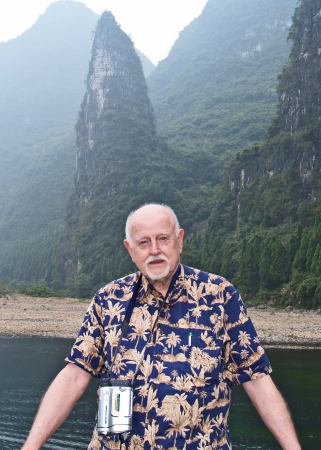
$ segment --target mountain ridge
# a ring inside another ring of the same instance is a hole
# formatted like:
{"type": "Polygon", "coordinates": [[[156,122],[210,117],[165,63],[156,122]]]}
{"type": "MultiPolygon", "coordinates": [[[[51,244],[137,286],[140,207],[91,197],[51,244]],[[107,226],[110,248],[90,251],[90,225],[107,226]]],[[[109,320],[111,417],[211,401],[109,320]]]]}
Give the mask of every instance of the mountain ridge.
{"type": "Polygon", "coordinates": [[[41,15],[33,26],[16,38],[0,45],[0,133],[0,279],[22,281],[37,281],[45,278],[55,244],[63,228],[65,202],[73,186],[73,176],[75,172],[76,140],[74,127],[85,90],[85,82],[88,70],[93,33],[99,16],[80,2],[56,2],[49,5],[45,13],[41,15]]]}
{"type": "Polygon", "coordinates": [[[166,59],[160,63],[148,79],[151,100],[154,107],[159,132],[167,136],[169,143],[181,149],[188,148],[206,148],[225,162],[235,154],[237,149],[243,148],[262,138],[274,114],[277,97],[275,89],[276,78],[288,58],[289,46],[286,42],[287,32],[296,3],[292,0],[280,3],[275,0],[271,2],[249,0],[222,2],[209,0],[204,9],[202,14],[183,30],[166,59]]]}
{"type": "Polygon", "coordinates": [[[315,308],[321,306],[321,201],[320,197],[321,191],[320,173],[321,167],[320,111],[321,15],[321,0],[302,0],[295,11],[289,35],[292,45],[289,61],[280,74],[278,87],[279,99],[277,114],[273,119],[264,140],[238,153],[228,167],[223,184],[217,192],[215,203],[204,237],[194,237],[188,244],[187,259],[197,253],[201,266],[231,279],[241,291],[247,302],[268,302],[285,306],[315,308]]]}

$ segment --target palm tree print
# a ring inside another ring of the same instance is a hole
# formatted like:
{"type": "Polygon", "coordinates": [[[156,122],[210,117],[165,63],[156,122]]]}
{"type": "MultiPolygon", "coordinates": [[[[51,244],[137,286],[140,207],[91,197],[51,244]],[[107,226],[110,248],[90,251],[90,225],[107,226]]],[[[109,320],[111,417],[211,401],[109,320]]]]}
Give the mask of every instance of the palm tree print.
{"type": "Polygon", "coordinates": [[[120,303],[115,303],[113,306],[113,304],[109,299],[108,302],[108,308],[105,312],[105,316],[109,316],[109,322],[107,326],[110,326],[113,319],[116,317],[118,318],[118,321],[120,321],[121,314],[125,312],[125,310],[121,305],[120,303]]]}
{"type": "Polygon", "coordinates": [[[146,414],[145,421],[147,421],[147,418],[148,414],[152,409],[157,407],[158,406],[157,391],[156,389],[150,388],[149,388],[147,401],[146,414]]]}
{"type": "MultiPolygon", "coordinates": [[[[226,280],[181,266],[181,273],[171,299],[171,305],[164,309],[162,295],[157,296],[144,276],[129,325],[129,331],[123,337],[114,365],[113,377],[122,380],[132,380],[134,389],[134,427],[130,435],[128,450],[142,450],[146,448],[153,450],[212,450],[230,447],[226,423],[231,397],[231,384],[239,384],[240,373],[252,380],[269,373],[270,369],[259,340],[253,329],[237,291],[226,280]],[[155,322],[155,334],[149,336],[155,322]],[[136,371],[141,361],[140,370],[135,377],[136,371]],[[188,338],[191,332],[190,346],[188,338]]],[[[111,363],[119,340],[121,326],[128,301],[131,297],[137,278],[137,274],[117,281],[103,288],[95,297],[86,314],[81,332],[68,358],[94,375],[102,376],[111,363]]],[[[118,450],[122,447],[113,436],[103,437],[96,432],[89,450],[118,450]]]]}
{"type": "Polygon", "coordinates": [[[250,346],[251,337],[248,333],[241,331],[240,331],[238,339],[242,347],[249,348],[253,353],[253,351],[250,346]]]}
{"type": "Polygon", "coordinates": [[[135,322],[133,325],[134,331],[127,336],[129,337],[130,341],[134,341],[136,338],[136,342],[135,349],[137,348],[139,341],[140,337],[141,338],[145,341],[147,341],[147,335],[149,330],[150,332],[150,323],[143,318],[141,315],[135,322]]]}
{"type": "Polygon", "coordinates": [[[176,389],[177,391],[192,392],[193,390],[194,384],[192,380],[191,376],[185,375],[180,376],[176,377],[175,381],[174,381],[171,383],[175,390],[176,389]]]}
{"type": "Polygon", "coordinates": [[[200,395],[200,398],[203,399],[203,407],[205,403],[205,398],[207,397],[207,393],[204,391],[202,391],[200,395]]]}
{"type": "Polygon", "coordinates": [[[184,345],[180,346],[180,348],[184,353],[184,357],[186,352],[189,348],[189,346],[188,345],[184,345]]]}
{"type": "Polygon", "coordinates": [[[200,307],[196,307],[192,310],[192,314],[196,319],[196,324],[198,324],[198,319],[201,317],[202,313],[200,307]]]}
{"type": "Polygon", "coordinates": [[[176,440],[179,434],[186,438],[186,434],[188,430],[188,427],[190,419],[189,414],[175,410],[171,417],[171,421],[169,430],[166,434],[166,435],[169,439],[175,432],[174,444],[174,448],[176,448],[176,440]]]}
{"type": "Polygon", "coordinates": [[[166,341],[168,348],[172,348],[172,350],[171,354],[173,355],[173,351],[174,347],[175,347],[181,342],[181,338],[173,332],[172,331],[168,337],[167,337],[166,341]]]}
{"type": "Polygon", "coordinates": [[[159,429],[159,425],[156,425],[155,421],[150,425],[148,425],[146,430],[145,433],[145,439],[149,442],[150,446],[150,450],[154,450],[155,448],[159,448],[158,446],[156,447],[156,438],[159,439],[165,439],[165,437],[163,436],[156,436],[159,429]]]}

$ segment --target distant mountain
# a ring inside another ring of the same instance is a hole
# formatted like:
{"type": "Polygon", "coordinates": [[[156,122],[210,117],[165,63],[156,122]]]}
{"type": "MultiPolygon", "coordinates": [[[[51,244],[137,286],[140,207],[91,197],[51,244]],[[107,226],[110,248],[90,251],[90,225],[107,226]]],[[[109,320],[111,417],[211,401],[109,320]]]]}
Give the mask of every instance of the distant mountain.
{"type": "Polygon", "coordinates": [[[76,126],[77,142],[76,174],[73,191],[68,199],[65,220],[65,228],[51,268],[47,274],[46,279],[54,289],[66,287],[79,296],[88,296],[101,285],[135,269],[123,245],[125,220],[130,211],[149,201],[166,203],[174,207],[184,217],[183,224],[188,226],[188,221],[195,219],[195,205],[199,211],[205,210],[210,196],[210,190],[204,190],[200,199],[199,186],[203,177],[195,167],[199,155],[177,155],[157,136],[153,110],[151,106],[141,65],[130,38],[120,29],[111,13],[105,12],[99,19],[93,43],[92,54],[87,81],[87,89],[76,126]]]}
{"type": "MultiPolygon", "coordinates": [[[[28,133],[36,130],[41,132],[49,127],[65,127],[67,123],[74,125],[84,92],[84,85],[87,74],[93,35],[99,15],[94,13],[81,2],[63,2],[59,1],[49,5],[45,13],[41,15],[33,26],[18,37],[5,43],[0,43],[0,64],[2,69],[0,73],[0,122],[2,138],[7,136],[11,131],[15,133],[24,131],[28,133]]],[[[144,54],[140,53],[148,74],[152,71],[154,66],[144,54]]]]}
{"type": "Polygon", "coordinates": [[[190,260],[197,254],[199,266],[233,279],[246,299],[304,307],[320,307],[321,303],[321,101],[320,93],[321,85],[321,0],[301,0],[295,12],[289,35],[292,45],[289,61],[280,74],[278,88],[279,99],[277,115],[273,119],[264,140],[237,154],[228,169],[224,183],[217,192],[207,229],[202,238],[193,238],[188,245],[185,257],[190,260]]]}
{"type": "MultiPolygon", "coordinates": [[[[85,84],[94,30],[99,16],[95,14],[82,3],[73,1],[64,2],[60,1],[49,5],[45,13],[41,15],[33,26],[18,37],[0,45],[0,203],[0,279],[13,280],[38,280],[44,278],[51,256],[52,249],[63,226],[64,206],[67,197],[71,190],[75,172],[76,140],[74,127],[85,90],[85,84]]],[[[149,64],[146,56],[144,64],[149,64]]]]}
{"type": "Polygon", "coordinates": [[[0,43],[0,63],[2,69],[0,73],[0,119],[2,136],[11,136],[11,132],[19,132],[47,131],[49,127],[65,127],[67,122],[72,125],[75,121],[83,93],[90,53],[92,33],[99,17],[83,4],[78,2],[56,2],[49,5],[45,13],[41,15],[33,26],[18,37],[5,43],[0,43]]]}
{"type": "Polygon", "coordinates": [[[160,62],[148,79],[150,95],[155,112],[159,132],[168,138],[170,144],[182,149],[201,148],[215,154],[217,164],[220,165],[238,151],[248,145],[263,138],[270,121],[275,113],[277,76],[288,59],[289,45],[286,40],[292,16],[297,0],[209,0],[200,16],[191,22],[180,34],[167,58],[160,62]]]}
{"type": "Polygon", "coordinates": [[[136,48],[135,49],[135,50],[141,61],[144,75],[146,79],[151,73],[152,73],[155,68],[155,65],[141,52],[136,48]]]}

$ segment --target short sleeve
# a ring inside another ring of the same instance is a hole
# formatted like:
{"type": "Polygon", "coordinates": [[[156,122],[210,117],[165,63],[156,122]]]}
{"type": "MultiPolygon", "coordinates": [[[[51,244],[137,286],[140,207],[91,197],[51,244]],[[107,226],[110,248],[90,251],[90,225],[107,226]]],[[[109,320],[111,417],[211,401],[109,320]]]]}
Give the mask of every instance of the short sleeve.
{"type": "Polygon", "coordinates": [[[75,364],[95,377],[100,377],[104,361],[104,334],[103,330],[104,318],[102,300],[99,294],[96,294],[91,303],[85,315],[83,323],[78,336],[70,352],[65,361],[75,364]]]}
{"type": "Polygon", "coordinates": [[[241,384],[254,379],[259,378],[272,372],[272,368],[251,320],[248,315],[244,304],[239,293],[234,286],[230,285],[226,289],[226,300],[225,315],[227,338],[225,356],[225,375],[233,385],[241,384]]]}

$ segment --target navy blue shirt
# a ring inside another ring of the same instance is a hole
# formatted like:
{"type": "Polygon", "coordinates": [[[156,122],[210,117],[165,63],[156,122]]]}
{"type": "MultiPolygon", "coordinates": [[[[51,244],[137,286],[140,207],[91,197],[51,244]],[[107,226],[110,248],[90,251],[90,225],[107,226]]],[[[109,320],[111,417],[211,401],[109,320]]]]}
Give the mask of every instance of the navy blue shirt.
{"type": "MultiPolygon", "coordinates": [[[[180,273],[166,302],[143,275],[127,333],[122,340],[111,375],[114,379],[132,379],[134,391],[133,427],[128,440],[129,450],[179,449],[186,450],[213,449],[231,449],[227,421],[231,398],[231,387],[268,374],[272,369],[238,292],[225,278],[180,265],[180,273]],[[134,380],[134,375],[141,360],[141,364],[134,380]]],[[[106,378],[119,340],[121,326],[140,274],[136,273],[108,284],[97,292],[87,312],[78,337],[67,359],[96,377],[106,378]]],[[[99,436],[95,427],[93,437],[88,450],[122,449],[117,436],[99,436]]]]}

